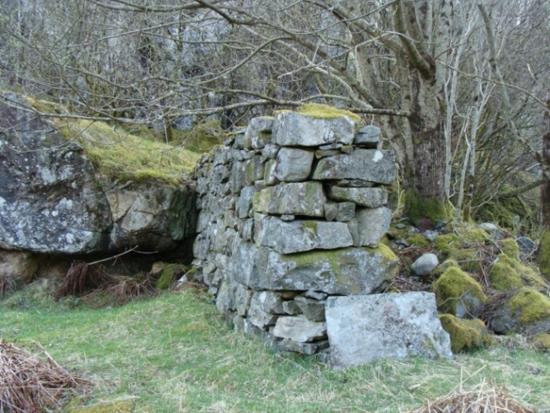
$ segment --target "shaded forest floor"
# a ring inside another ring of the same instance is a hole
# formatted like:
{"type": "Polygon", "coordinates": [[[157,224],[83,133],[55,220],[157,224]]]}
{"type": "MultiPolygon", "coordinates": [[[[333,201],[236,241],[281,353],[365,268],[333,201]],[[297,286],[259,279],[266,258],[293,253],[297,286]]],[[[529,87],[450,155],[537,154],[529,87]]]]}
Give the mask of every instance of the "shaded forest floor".
{"type": "Polygon", "coordinates": [[[511,339],[488,349],[465,355],[458,355],[452,360],[425,360],[387,361],[345,371],[333,371],[316,359],[275,353],[265,347],[259,339],[244,336],[229,329],[205,294],[192,290],[181,292],[169,292],[153,298],[134,301],[122,307],[95,309],[79,307],[72,308],[43,299],[30,304],[21,298],[0,305],[0,338],[29,348],[38,343],[62,365],[92,381],[95,387],[79,400],[73,400],[71,405],[87,405],[105,401],[130,401],[136,412],[232,412],[403,412],[419,407],[428,399],[436,398],[453,390],[461,383],[468,389],[484,382],[503,386],[516,398],[543,411],[550,411],[550,354],[530,350],[511,339]]]}

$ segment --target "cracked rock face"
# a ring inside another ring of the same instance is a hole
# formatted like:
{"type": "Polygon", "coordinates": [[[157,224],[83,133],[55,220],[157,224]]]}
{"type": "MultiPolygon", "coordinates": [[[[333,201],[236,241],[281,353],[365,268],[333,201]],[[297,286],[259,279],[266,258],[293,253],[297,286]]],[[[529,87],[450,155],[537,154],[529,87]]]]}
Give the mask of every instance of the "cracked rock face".
{"type": "MultiPolygon", "coordinates": [[[[0,199],[0,248],[52,253],[84,253],[100,251],[107,247],[112,219],[107,199],[99,188],[94,175],[94,169],[79,145],[64,139],[55,129],[28,110],[18,109],[2,104],[0,108],[0,199]]],[[[8,99],[26,105],[15,95],[9,94],[8,99]]]]}
{"type": "Polygon", "coordinates": [[[120,250],[135,246],[159,251],[173,247],[176,243],[194,232],[196,216],[194,190],[187,188],[176,188],[151,182],[119,188],[115,186],[107,192],[102,188],[113,186],[106,177],[99,181],[94,167],[79,144],[66,139],[50,124],[30,110],[26,101],[14,94],[6,93],[6,99],[19,105],[17,108],[0,103],[0,248],[54,254],[82,254],[120,250]]]}

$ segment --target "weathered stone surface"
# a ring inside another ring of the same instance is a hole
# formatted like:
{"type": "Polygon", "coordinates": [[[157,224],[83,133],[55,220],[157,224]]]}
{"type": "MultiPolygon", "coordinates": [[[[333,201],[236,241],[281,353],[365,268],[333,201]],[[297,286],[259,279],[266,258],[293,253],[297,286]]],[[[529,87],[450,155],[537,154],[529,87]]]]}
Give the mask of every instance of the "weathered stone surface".
{"type": "Polygon", "coordinates": [[[4,293],[13,288],[15,288],[20,284],[26,282],[30,282],[39,268],[39,263],[37,258],[35,255],[25,252],[0,250],[0,279],[2,286],[0,286],[0,297],[4,293]]]}
{"type": "Polygon", "coordinates": [[[412,271],[417,275],[421,276],[430,274],[439,264],[438,258],[435,254],[431,253],[425,253],[415,260],[411,267],[412,271]]]}
{"type": "Polygon", "coordinates": [[[355,216],[356,207],[355,203],[351,202],[340,202],[342,203],[338,203],[338,212],[336,216],[336,220],[340,222],[348,222],[352,220],[355,216]]]}
{"type": "Polygon", "coordinates": [[[356,126],[355,122],[351,119],[345,116],[329,119],[322,119],[300,114],[295,112],[282,112],[277,115],[273,127],[273,141],[282,146],[318,146],[330,143],[338,143],[351,144],[354,138],[356,126]]]}
{"type": "Polygon", "coordinates": [[[309,320],[316,322],[321,322],[325,321],[325,301],[320,301],[302,296],[299,296],[294,299],[294,301],[300,309],[302,314],[309,320]]]}
{"type": "Polygon", "coordinates": [[[277,155],[277,164],[275,170],[275,178],[281,181],[288,182],[299,182],[307,179],[310,174],[313,160],[313,152],[295,148],[281,148],[277,155]]]}
{"type": "Polygon", "coordinates": [[[114,188],[106,194],[111,211],[113,223],[110,239],[112,248],[119,250],[125,248],[137,245],[142,248],[160,251],[172,248],[180,241],[194,233],[196,222],[195,195],[192,188],[177,188],[163,185],[139,184],[134,184],[121,190],[114,188]]]}
{"type": "Polygon", "coordinates": [[[395,179],[396,175],[395,152],[387,150],[380,150],[358,149],[349,154],[344,154],[322,158],[318,163],[313,174],[313,179],[322,180],[359,179],[376,183],[389,184],[395,179]]]}
{"type": "Polygon", "coordinates": [[[301,314],[301,311],[297,304],[294,300],[289,300],[291,301],[284,301],[283,304],[283,310],[285,314],[292,315],[296,315],[301,314]]]}
{"type": "Polygon", "coordinates": [[[282,316],[278,318],[273,331],[273,336],[288,339],[300,343],[310,342],[324,338],[326,335],[326,327],[325,323],[319,322],[313,322],[301,316],[291,317],[293,316],[282,316]]]}
{"type": "Polygon", "coordinates": [[[354,246],[369,246],[373,247],[377,245],[388,230],[391,222],[391,210],[385,207],[382,207],[374,209],[364,209],[357,212],[356,217],[348,223],[354,242],[354,246]]]}
{"type": "MultiPolygon", "coordinates": [[[[52,127],[31,111],[17,108],[0,103],[0,155],[0,248],[49,253],[87,253],[106,249],[112,224],[111,215],[107,201],[94,176],[94,168],[85,156],[80,146],[65,139],[52,127]]],[[[8,94],[8,99],[24,107],[28,105],[25,100],[13,94],[8,94]]]]}
{"type": "MultiPolygon", "coordinates": [[[[255,326],[262,329],[267,327],[267,326],[275,324],[277,317],[273,312],[270,312],[272,306],[277,304],[272,301],[272,297],[267,295],[265,291],[253,293],[248,311],[248,320],[255,326]]],[[[281,304],[280,313],[283,313],[282,306],[282,302],[281,304]]]]}
{"type": "Polygon", "coordinates": [[[289,254],[297,252],[309,251],[315,249],[333,249],[351,246],[353,242],[349,229],[345,223],[335,222],[315,221],[311,220],[305,221],[296,221],[286,222],[274,217],[266,217],[257,223],[257,227],[255,231],[256,236],[255,238],[258,245],[269,247],[282,254],[289,254]]]}
{"type": "Polygon", "coordinates": [[[277,183],[277,179],[275,175],[275,171],[277,164],[276,160],[270,159],[265,163],[264,170],[264,177],[263,179],[266,185],[273,185],[277,183]]]}
{"type": "Polygon", "coordinates": [[[254,195],[257,192],[255,186],[248,186],[243,188],[237,201],[236,206],[237,218],[244,219],[248,217],[252,207],[252,203],[254,195]]]}
{"type": "Polygon", "coordinates": [[[250,303],[252,292],[240,283],[238,283],[231,279],[227,279],[221,283],[216,299],[216,306],[220,312],[236,311],[238,315],[245,316],[247,312],[250,303]]]}
{"type": "Polygon", "coordinates": [[[372,187],[370,188],[344,187],[332,186],[329,193],[329,198],[340,201],[350,201],[356,203],[357,205],[369,208],[375,208],[386,205],[388,198],[388,192],[383,188],[372,187]]]}
{"type": "Polygon", "coordinates": [[[244,182],[246,186],[254,185],[255,181],[263,179],[264,171],[264,167],[262,157],[257,155],[251,158],[251,159],[247,161],[246,165],[245,174],[245,180],[244,182]]]}
{"type": "Polygon", "coordinates": [[[301,183],[288,183],[266,188],[260,191],[254,198],[254,210],[257,212],[262,212],[270,214],[285,214],[321,217],[324,215],[324,205],[326,200],[321,183],[316,182],[305,182],[301,183]]]}
{"type": "Polygon", "coordinates": [[[271,141],[271,132],[274,120],[274,118],[269,116],[259,116],[261,117],[252,118],[249,122],[245,132],[244,137],[243,146],[246,148],[251,148],[260,149],[262,148],[271,141]]]}
{"type": "Polygon", "coordinates": [[[357,133],[354,140],[354,144],[363,145],[367,147],[376,148],[380,140],[380,129],[377,127],[372,125],[368,125],[361,128],[357,133]]]}
{"type": "Polygon", "coordinates": [[[325,213],[325,219],[328,221],[334,221],[336,218],[338,214],[338,205],[335,203],[331,202],[327,202],[324,207],[325,213]]]}
{"type": "Polygon", "coordinates": [[[233,266],[233,275],[235,279],[253,289],[278,290],[292,290],[303,291],[312,290],[324,292],[328,294],[367,294],[375,291],[396,275],[398,271],[398,260],[388,247],[381,245],[377,249],[361,248],[347,248],[335,250],[307,252],[289,255],[283,255],[265,248],[260,248],[248,243],[241,243],[236,249],[232,258],[233,266]]]}
{"type": "Polygon", "coordinates": [[[444,331],[438,319],[434,294],[422,292],[379,294],[365,296],[328,297],[326,310],[327,330],[329,339],[332,364],[336,367],[343,368],[368,363],[381,358],[401,358],[418,356],[427,357],[452,357],[449,335],[444,331]]]}
{"type": "Polygon", "coordinates": [[[302,343],[298,342],[288,339],[283,339],[276,343],[276,347],[279,351],[292,352],[298,353],[306,355],[311,355],[315,354],[324,349],[328,348],[328,341],[326,340],[314,342],[310,343],[311,342],[302,343]]]}

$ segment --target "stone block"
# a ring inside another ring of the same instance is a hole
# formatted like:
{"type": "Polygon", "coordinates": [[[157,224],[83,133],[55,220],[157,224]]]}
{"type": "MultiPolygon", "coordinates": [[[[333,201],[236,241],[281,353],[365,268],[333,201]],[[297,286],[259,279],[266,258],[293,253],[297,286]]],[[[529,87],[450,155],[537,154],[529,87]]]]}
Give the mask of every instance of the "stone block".
{"type": "Polygon", "coordinates": [[[280,338],[287,339],[300,343],[310,342],[324,338],[326,335],[326,324],[322,322],[313,322],[301,316],[282,316],[278,318],[273,331],[273,335],[280,338]]]}
{"type": "Polygon", "coordinates": [[[330,180],[359,179],[375,183],[388,184],[392,183],[396,176],[396,168],[395,153],[390,150],[380,150],[358,149],[349,154],[345,154],[327,157],[320,159],[313,174],[313,179],[318,180],[330,180]]]}
{"type": "Polygon", "coordinates": [[[365,296],[329,297],[327,301],[326,312],[327,327],[332,363],[334,367],[343,368],[359,365],[386,358],[427,357],[452,357],[449,335],[444,331],[438,318],[435,298],[432,293],[420,292],[377,294],[365,296]]]}
{"type": "Polygon", "coordinates": [[[330,188],[329,194],[329,198],[339,201],[349,201],[361,206],[369,208],[375,208],[386,205],[388,199],[388,193],[384,188],[372,187],[363,188],[357,187],[344,187],[334,186],[330,188]]]}
{"type": "Polygon", "coordinates": [[[302,182],[300,183],[287,183],[265,188],[258,193],[254,199],[254,211],[280,215],[285,214],[318,217],[324,216],[324,205],[326,200],[321,183],[315,182],[302,182]]]}
{"type": "Polygon", "coordinates": [[[313,159],[313,152],[295,148],[281,148],[277,155],[277,164],[275,170],[275,178],[284,182],[297,182],[306,180],[310,176],[313,159]]]}

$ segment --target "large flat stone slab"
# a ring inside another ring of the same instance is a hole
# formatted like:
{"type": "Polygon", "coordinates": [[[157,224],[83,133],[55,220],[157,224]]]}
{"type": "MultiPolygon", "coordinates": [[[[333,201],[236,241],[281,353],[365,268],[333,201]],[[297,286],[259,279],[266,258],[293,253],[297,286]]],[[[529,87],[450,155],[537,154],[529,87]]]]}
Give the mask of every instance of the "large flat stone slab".
{"type": "Polygon", "coordinates": [[[359,365],[386,358],[402,358],[419,356],[432,358],[439,357],[452,357],[449,335],[444,331],[438,318],[435,297],[433,293],[419,292],[394,293],[341,297],[331,297],[327,299],[326,310],[327,331],[329,339],[331,361],[334,367],[341,368],[359,365]]]}
{"type": "Polygon", "coordinates": [[[388,200],[388,194],[387,189],[375,187],[343,187],[335,186],[330,189],[329,196],[332,199],[339,201],[350,201],[356,203],[357,205],[369,208],[376,208],[385,205],[388,200]]]}
{"type": "Polygon", "coordinates": [[[290,222],[286,222],[274,217],[265,217],[257,221],[255,241],[259,245],[269,247],[282,254],[288,254],[313,250],[316,249],[334,249],[352,246],[353,240],[347,224],[339,222],[330,222],[310,220],[299,220],[290,222]]]}
{"type": "Polygon", "coordinates": [[[392,213],[390,209],[385,207],[380,207],[373,209],[365,209],[358,211],[355,218],[348,223],[349,228],[353,238],[355,246],[366,246],[373,247],[377,246],[380,241],[389,229],[391,221],[392,213]]]}
{"type": "Polygon", "coordinates": [[[288,255],[283,255],[267,248],[248,243],[240,243],[235,249],[232,259],[231,271],[236,280],[252,289],[272,290],[319,291],[329,294],[368,294],[374,292],[394,277],[398,271],[398,259],[388,247],[381,245],[377,248],[347,248],[324,251],[313,251],[288,255]]]}
{"type": "Polygon", "coordinates": [[[277,144],[283,146],[304,146],[308,147],[334,143],[351,144],[354,139],[357,125],[351,118],[344,116],[328,119],[318,118],[294,112],[282,112],[277,115],[273,127],[273,141],[277,144]]]}
{"type": "Polygon", "coordinates": [[[359,179],[375,183],[388,184],[392,183],[395,179],[396,175],[395,153],[390,150],[358,149],[349,154],[344,154],[327,157],[320,159],[313,175],[313,179],[318,180],[330,180],[359,179]]]}

